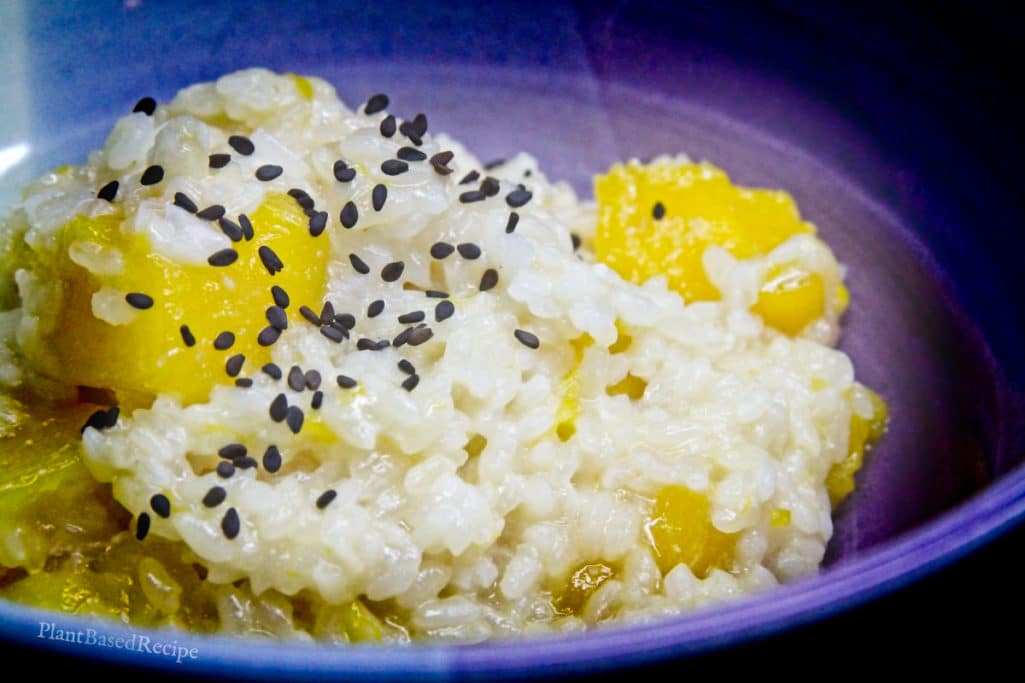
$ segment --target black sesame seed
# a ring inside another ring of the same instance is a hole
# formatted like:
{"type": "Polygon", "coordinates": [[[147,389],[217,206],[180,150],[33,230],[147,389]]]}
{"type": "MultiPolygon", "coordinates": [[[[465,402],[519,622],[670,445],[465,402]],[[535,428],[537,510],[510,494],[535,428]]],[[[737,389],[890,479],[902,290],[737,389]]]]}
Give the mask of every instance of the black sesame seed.
{"type": "Polygon", "coordinates": [[[299,366],[292,366],[288,374],[287,383],[290,388],[298,392],[302,392],[305,388],[305,376],[304,374],[299,366]]]}
{"type": "Polygon", "coordinates": [[[275,328],[282,330],[287,329],[288,325],[286,312],[280,306],[274,305],[266,309],[265,314],[267,321],[275,328]]]}
{"type": "Polygon", "coordinates": [[[320,315],[320,322],[325,325],[329,325],[334,321],[335,311],[333,304],[329,301],[325,301],[322,307],[320,315]]]}
{"type": "Polygon", "coordinates": [[[197,217],[205,220],[216,221],[223,217],[226,212],[223,206],[214,204],[196,213],[197,217]]]}
{"type": "Polygon", "coordinates": [[[415,367],[413,365],[408,359],[403,359],[398,362],[398,367],[400,370],[408,375],[412,375],[416,373],[415,367]]]}
{"type": "Polygon", "coordinates": [[[459,195],[459,202],[466,204],[482,201],[486,199],[486,194],[480,190],[465,191],[459,195]]]}
{"type": "Polygon", "coordinates": [[[254,230],[251,222],[247,215],[243,214],[239,214],[239,223],[246,241],[252,240],[254,236],[254,230]]]}
{"type": "Polygon", "coordinates": [[[505,233],[510,234],[515,231],[519,221],[519,215],[516,211],[511,212],[505,228],[505,233]]]}
{"type": "Polygon", "coordinates": [[[416,311],[400,315],[397,319],[399,323],[407,324],[412,323],[417,323],[423,321],[425,317],[425,313],[422,311],[416,311]]]}
{"type": "Polygon", "coordinates": [[[506,201],[509,206],[513,208],[518,208],[524,205],[530,201],[532,197],[532,193],[530,191],[523,189],[516,189],[508,194],[506,197],[506,201]]]}
{"type": "Polygon", "coordinates": [[[253,380],[250,378],[237,378],[235,381],[235,386],[242,388],[249,388],[253,386],[253,380]]]}
{"type": "Polygon", "coordinates": [[[119,415],[119,407],[115,405],[107,410],[103,427],[108,428],[116,426],[119,415]]]}
{"type": "Polygon", "coordinates": [[[317,508],[323,510],[336,498],[337,492],[332,489],[328,489],[317,498],[316,503],[317,508]]]}
{"type": "Polygon", "coordinates": [[[370,272],[370,268],[359,256],[354,253],[350,253],[349,259],[352,266],[359,274],[367,274],[370,272]]]}
{"type": "Polygon", "coordinates": [[[257,337],[258,344],[263,347],[272,346],[279,338],[283,328],[279,328],[272,326],[268,326],[261,330],[257,337]]]}
{"type": "Polygon", "coordinates": [[[310,370],[305,373],[305,386],[311,390],[316,390],[320,387],[322,379],[320,373],[315,370],[310,370]]]}
{"type": "Polygon", "coordinates": [[[235,467],[233,463],[228,461],[222,461],[217,465],[216,470],[217,474],[222,478],[229,478],[235,474],[235,467]]]}
{"type": "Polygon", "coordinates": [[[155,111],[157,104],[154,98],[147,96],[140,99],[135,105],[132,111],[134,113],[141,112],[148,116],[152,116],[155,111]]]}
{"type": "Polygon", "coordinates": [[[367,312],[367,317],[373,318],[381,314],[385,307],[385,302],[379,299],[373,301],[368,305],[367,312]]]}
{"type": "Polygon", "coordinates": [[[287,308],[290,303],[290,298],[284,289],[276,285],[271,287],[272,297],[276,305],[283,309],[287,308]]]}
{"type": "Polygon", "coordinates": [[[480,176],[479,171],[473,170],[468,173],[459,181],[459,185],[469,184],[475,182],[480,176]]]}
{"type": "Polygon", "coordinates": [[[572,249],[576,251],[580,248],[581,244],[581,239],[579,235],[575,233],[570,233],[572,249]]]}
{"type": "Polygon", "coordinates": [[[282,393],[277,395],[270,405],[269,413],[271,418],[274,422],[281,422],[287,417],[288,404],[286,395],[282,393]]]}
{"type": "Polygon", "coordinates": [[[386,282],[394,282],[400,278],[404,270],[404,262],[400,261],[395,261],[384,266],[381,272],[382,279],[386,282]]]}
{"type": "Polygon", "coordinates": [[[150,500],[150,506],[155,513],[162,518],[168,518],[171,513],[171,501],[164,495],[159,493],[152,496],[150,500]]]}
{"type": "Polygon", "coordinates": [[[162,181],[164,177],[164,169],[159,165],[151,165],[143,173],[140,179],[141,185],[148,186],[156,184],[162,181]]]}
{"type": "Polygon", "coordinates": [[[487,196],[489,197],[497,195],[500,191],[500,185],[498,180],[492,177],[488,176],[482,182],[479,189],[487,196]]]}
{"type": "Polygon", "coordinates": [[[369,98],[364,107],[364,114],[369,115],[375,114],[384,110],[389,106],[389,98],[384,93],[378,93],[369,98]]]}
{"type": "Polygon", "coordinates": [[[309,232],[311,236],[316,237],[320,236],[326,228],[328,219],[328,214],[325,212],[317,212],[309,219],[309,232]]]}
{"type": "Polygon", "coordinates": [[[351,314],[345,313],[335,315],[334,321],[345,330],[350,330],[354,328],[356,323],[356,318],[351,314]]]}
{"type": "Polygon", "coordinates": [[[528,348],[535,349],[539,348],[540,342],[536,335],[521,329],[515,329],[514,334],[515,338],[528,348]]]}
{"type": "Polygon", "coordinates": [[[341,343],[347,334],[334,326],[326,325],[320,328],[321,334],[336,343],[341,343]]]}
{"type": "Polygon", "coordinates": [[[261,261],[269,273],[272,276],[283,269],[283,265],[281,261],[274,251],[266,245],[261,245],[258,250],[258,254],[261,261]]]}
{"type": "Polygon", "coordinates": [[[191,347],[195,345],[196,339],[187,325],[182,325],[180,328],[180,332],[182,339],[184,343],[187,347],[191,347]]]}
{"type": "Polygon", "coordinates": [[[427,160],[427,155],[418,149],[412,147],[404,146],[399,149],[396,155],[399,159],[409,162],[417,162],[427,160]]]}
{"type": "Polygon", "coordinates": [[[375,211],[381,211],[385,204],[388,195],[388,191],[386,186],[382,184],[376,184],[372,191],[372,205],[375,211]]]}
{"type": "Polygon", "coordinates": [[[212,486],[207,492],[202,499],[203,505],[209,508],[213,508],[223,503],[227,496],[227,492],[223,487],[217,486],[212,486]]]}
{"type": "Polygon", "coordinates": [[[279,449],[274,445],[270,445],[264,453],[262,460],[263,466],[266,471],[270,473],[276,473],[281,467],[282,463],[282,459],[279,449]]]}
{"type": "Polygon", "coordinates": [[[407,343],[412,346],[417,346],[427,341],[433,337],[433,331],[428,327],[416,327],[410,334],[407,339],[407,343]]]}
{"type": "Polygon", "coordinates": [[[362,338],[357,341],[357,350],[377,350],[377,342],[371,339],[367,338],[362,338]]]}
{"type": "Polygon", "coordinates": [[[295,196],[296,203],[305,211],[312,211],[315,206],[315,202],[311,196],[301,190],[295,190],[302,193],[295,196]]]}
{"type": "Polygon", "coordinates": [[[391,345],[390,341],[386,339],[380,339],[376,344],[376,350],[383,350],[387,348],[391,345]]]}
{"type": "Polygon", "coordinates": [[[349,389],[353,388],[357,385],[357,381],[354,379],[345,375],[341,374],[337,376],[336,380],[339,387],[349,389]]]}
{"type": "Polygon", "coordinates": [[[428,128],[428,124],[426,115],[422,113],[417,113],[411,123],[412,128],[421,137],[426,134],[428,128]]]}
{"type": "Polygon", "coordinates": [[[282,376],[282,372],[279,366],[274,363],[267,363],[260,369],[274,380],[280,380],[282,376]]]}
{"type": "Polygon", "coordinates": [[[396,131],[396,120],[394,116],[389,114],[381,122],[379,129],[380,133],[383,137],[390,138],[393,136],[396,131]]]}
{"type": "Polygon", "coordinates": [[[231,540],[237,537],[240,532],[240,521],[236,508],[232,507],[227,510],[221,522],[221,528],[226,538],[231,540]]]}
{"type": "Polygon", "coordinates": [[[413,374],[404,380],[401,385],[406,391],[411,391],[418,385],[420,378],[418,374],[413,374]]]}
{"type": "Polygon", "coordinates": [[[258,467],[258,463],[254,458],[250,457],[245,457],[234,461],[234,465],[239,469],[250,469],[258,467]]]}
{"type": "Polygon", "coordinates": [[[250,139],[244,136],[238,135],[233,135],[228,138],[228,144],[237,152],[245,156],[249,156],[255,151],[255,147],[250,139]]]}
{"type": "Polygon", "coordinates": [[[243,230],[238,224],[225,217],[218,218],[218,224],[223,233],[227,236],[234,242],[242,241],[243,235],[243,230]]]}
{"type": "Polygon", "coordinates": [[[289,406],[286,422],[293,434],[298,434],[302,427],[304,419],[304,412],[297,406],[289,406]]]}
{"type": "Polygon", "coordinates": [[[348,229],[354,227],[358,220],[358,210],[356,206],[352,201],[348,201],[340,212],[340,220],[343,226],[348,229]]]}
{"type": "Polygon", "coordinates": [[[407,343],[409,337],[416,328],[412,327],[407,327],[395,337],[392,341],[393,346],[397,348],[402,346],[407,343]]]}
{"type": "Polygon", "coordinates": [[[112,203],[116,197],[119,187],[119,182],[116,180],[112,180],[106,184],[98,191],[97,196],[99,198],[112,203]]]}
{"type": "Polygon", "coordinates": [[[209,168],[218,169],[225,167],[230,162],[231,158],[229,154],[223,153],[210,154],[208,158],[209,168]]]}
{"type": "Polygon", "coordinates": [[[234,249],[228,248],[214,253],[208,257],[208,264],[217,267],[225,267],[234,263],[238,258],[238,254],[234,249]]]}
{"type": "Polygon", "coordinates": [[[141,541],[145,539],[150,529],[150,516],[144,512],[138,515],[136,526],[136,538],[141,541]]]}
{"type": "Polygon", "coordinates": [[[270,164],[266,164],[257,168],[255,172],[255,176],[258,180],[266,182],[273,180],[280,176],[283,172],[282,166],[270,164]]]}
{"type": "Polygon", "coordinates": [[[435,308],[435,319],[437,322],[441,322],[449,318],[454,314],[455,308],[452,302],[448,300],[442,300],[435,308]]]}
{"type": "Polygon", "coordinates": [[[454,246],[445,242],[435,242],[430,249],[430,253],[433,258],[441,260],[452,254],[455,250],[454,246]]]}
{"type": "Polygon", "coordinates": [[[411,122],[405,121],[398,126],[399,132],[408,138],[414,144],[418,146],[422,145],[423,141],[421,137],[417,132],[411,122]]]}
{"type": "Polygon", "coordinates": [[[320,325],[321,321],[319,315],[307,306],[303,305],[299,309],[300,314],[309,322],[315,325],[320,325]]]}
{"type": "Polygon", "coordinates": [[[348,167],[347,163],[343,160],[336,160],[333,165],[333,174],[337,181],[346,183],[353,180],[356,175],[355,169],[348,167]]]}
{"type": "Polygon", "coordinates": [[[175,192],[173,204],[190,213],[195,213],[198,211],[198,207],[195,202],[182,192],[175,192]]]}
{"type": "Polygon", "coordinates": [[[486,170],[492,170],[504,164],[506,160],[502,158],[498,158],[484,164],[483,168],[486,170]]]}
{"type": "Polygon", "coordinates": [[[227,350],[234,344],[236,337],[231,331],[223,331],[218,334],[213,343],[214,348],[218,350],[227,350]]]}
{"type": "Polygon", "coordinates": [[[462,243],[457,246],[458,253],[464,258],[470,260],[474,260],[480,257],[482,253],[480,247],[472,243],[462,243]]]}
{"type": "Polygon", "coordinates": [[[315,410],[319,410],[322,404],[323,400],[323,392],[318,390],[319,391],[315,391],[311,400],[311,408],[315,410]]]}
{"type": "Polygon", "coordinates": [[[454,155],[453,151],[442,151],[431,156],[430,163],[437,173],[444,176],[449,175],[454,171],[446,165],[453,159],[454,155]]]}
{"type": "Polygon", "coordinates": [[[499,278],[497,271],[494,269],[488,268],[482,276],[479,287],[480,291],[487,291],[493,288],[497,285],[499,278]]]}
{"type": "Polygon", "coordinates": [[[408,171],[408,165],[406,162],[396,159],[388,159],[381,163],[381,171],[385,174],[391,176],[399,175],[408,171]]]}
{"type": "Polygon", "coordinates": [[[303,197],[309,197],[308,193],[304,190],[300,188],[290,188],[287,192],[287,194],[297,200],[303,197]]]}
{"type": "Polygon", "coordinates": [[[237,377],[241,370],[245,360],[245,356],[242,354],[235,354],[227,359],[225,365],[226,374],[231,377],[237,377]]]}
{"type": "Polygon", "coordinates": [[[145,310],[150,308],[153,306],[154,302],[153,298],[143,293],[130,293],[126,295],[125,299],[128,304],[134,308],[141,310],[145,310]]]}
{"type": "Polygon", "coordinates": [[[233,461],[245,457],[247,454],[247,449],[243,444],[235,443],[231,443],[219,449],[218,454],[223,459],[233,461]]]}
{"type": "Polygon", "coordinates": [[[450,296],[447,292],[436,290],[426,290],[425,295],[429,298],[447,298],[450,296]]]}

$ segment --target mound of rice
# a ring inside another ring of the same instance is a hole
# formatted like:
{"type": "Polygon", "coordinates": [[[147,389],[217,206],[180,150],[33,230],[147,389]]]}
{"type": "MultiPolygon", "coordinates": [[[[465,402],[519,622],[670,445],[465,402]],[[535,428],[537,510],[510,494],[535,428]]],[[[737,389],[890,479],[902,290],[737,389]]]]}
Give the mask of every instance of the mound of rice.
{"type": "MultiPolygon", "coordinates": [[[[60,231],[73,216],[106,211],[98,178],[121,177],[118,199],[131,225],[166,259],[195,264],[232,244],[217,226],[173,207],[176,192],[235,216],[255,211],[269,194],[301,188],[329,218],[323,238],[331,241],[327,289],[319,302],[294,301],[271,353],[284,378],[244,366],[242,387],[226,376],[205,401],[188,404],[168,393],[105,429],[88,428],[82,435],[89,469],[129,511],[150,521],[149,534],[183,541],[203,560],[214,583],[248,579],[255,592],[312,593],[334,604],[361,598],[392,605],[414,637],[473,641],[522,632],[581,629],[608,621],[653,619],[750,592],[817,571],[832,530],[826,473],[846,456],[852,412],[872,413],[848,356],[826,345],[837,337],[836,319],[818,321],[802,339],[778,334],[749,311],[767,262],[798,259],[837,283],[841,272],[828,249],[811,235],[795,236],[762,260],[738,262],[721,250],[709,249],[704,263],[722,301],[687,304],[658,277],[637,287],[593,259],[589,249],[595,209],[562,183],[550,183],[526,153],[486,170],[459,144],[412,118],[389,138],[381,133],[388,110],[347,109],[326,82],[252,69],[183,90],[168,105],[124,117],[83,169],[33,186],[15,214],[30,246],[61,244],[60,231]],[[697,573],[684,563],[660,570],[650,532],[654,500],[666,486],[682,486],[706,498],[714,530],[736,538],[731,565],[697,573]],[[597,589],[569,614],[552,606],[568,576],[590,563],[609,570],[597,589]],[[304,302],[319,314],[323,301],[356,320],[339,343],[297,313],[304,302]],[[381,169],[403,146],[419,150],[397,175],[381,169]],[[274,419],[272,405],[282,393],[305,419],[274,419]],[[152,185],[139,184],[140,173],[158,161],[164,177],[152,185]],[[229,136],[244,136],[255,149],[248,156],[229,149],[229,136]],[[157,492],[171,501],[166,518],[150,510],[157,492]],[[280,176],[260,181],[253,176],[262,165],[281,166],[280,176]],[[335,176],[339,158],[357,173],[344,183],[335,176]],[[280,469],[261,459],[271,445],[281,454],[280,469]],[[630,376],[642,392],[609,391],[630,376]],[[232,162],[212,169],[208,156],[227,152],[232,162]],[[203,499],[218,486],[227,494],[217,505],[203,499]],[[441,258],[431,250],[438,243],[459,247],[441,258]],[[304,374],[297,390],[288,383],[294,365],[304,374]],[[216,467],[229,460],[236,466],[227,478],[216,467]],[[383,207],[373,189],[387,187],[383,207]],[[384,312],[368,314],[379,299],[384,312]]],[[[53,291],[24,270],[16,277],[22,306],[16,341],[28,357],[50,328],[53,291]]],[[[148,314],[125,308],[123,291],[93,301],[94,314],[114,324],[123,316],[148,314]]],[[[100,274],[110,261],[82,256],[80,263],[100,274]]]]}

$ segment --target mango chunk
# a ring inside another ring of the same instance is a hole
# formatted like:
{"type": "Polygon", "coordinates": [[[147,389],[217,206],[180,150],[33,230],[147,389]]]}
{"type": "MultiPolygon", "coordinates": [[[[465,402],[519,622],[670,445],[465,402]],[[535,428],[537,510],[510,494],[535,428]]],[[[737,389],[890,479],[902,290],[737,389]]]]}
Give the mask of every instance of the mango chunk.
{"type": "Polygon", "coordinates": [[[607,581],[615,576],[616,572],[615,568],[604,562],[598,561],[582,565],[572,572],[564,586],[552,596],[552,604],[558,614],[563,615],[570,615],[579,614],[590,597],[607,581]]]}
{"type": "Polygon", "coordinates": [[[879,394],[865,387],[871,401],[873,410],[872,417],[866,418],[854,412],[851,418],[847,458],[831,467],[826,479],[826,485],[834,508],[841,503],[844,498],[854,490],[856,474],[863,465],[865,454],[885,433],[889,415],[888,406],[879,394]]]}
{"type": "Polygon", "coordinates": [[[121,228],[122,216],[115,214],[92,217],[78,216],[65,227],[55,274],[62,286],[56,329],[23,350],[30,363],[43,373],[68,384],[112,389],[116,392],[139,395],[176,394],[185,402],[204,401],[213,385],[233,382],[226,370],[226,359],[235,354],[244,354],[243,376],[269,361],[270,350],[256,341],[260,331],[268,325],[264,311],[274,303],[270,287],[279,285],[293,300],[288,313],[295,324],[299,305],[320,306],[325,286],[328,239],[309,235],[307,218],[291,196],[271,193],[251,217],[255,238],[231,243],[239,258],[229,266],[181,265],[153,251],[146,236],[126,234],[121,228]],[[120,304],[128,293],[144,293],[154,301],[151,308],[135,311],[125,308],[127,320],[117,325],[94,316],[94,295],[103,288],[120,304]],[[96,274],[71,259],[84,250],[107,255],[115,263],[102,274],[96,274]],[[260,258],[259,249],[270,248],[285,266],[273,276],[260,258]],[[235,341],[229,350],[214,349],[213,341],[223,332],[233,333],[235,341]],[[196,342],[189,347],[181,327],[186,326],[196,342]]]}
{"type": "Polygon", "coordinates": [[[706,578],[713,569],[729,570],[732,566],[737,535],[721,532],[712,523],[710,515],[710,504],[707,496],[678,485],[670,485],[662,488],[656,498],[647,528],[649,539],[654,550],[656,562],[664,575],[681,563],[686,564],[697,578],[706,578]]]}
{"type": "Polygon", "coordinates": [[[758,300],[751,310],[763,318],[765,323],[788,335],[797,335],[810,323],[823,315],[826,304],[825,286],[821,275],[809,272],[795,264],[787,264],[771,269],[760,290],[758,300]]]}
{"type": "Polygon", "coordinates": [[[704,273],[701,257],[708,246],[716,244],[740,259],[766,254],[794,234],[815,233],[814,225],[802,221],[794,199],[787,192],[735,187],[723,171],[708,163],[655,162],[645,165],[634,162],[615,165],[607,174],[597,177],[595,188],[599,217],[594,244],[596,257],[628,280],[639,284],[656,275],[666,276],[670,287],[680,293],[686,301],[717,300],[720,294],[704,273]]]}

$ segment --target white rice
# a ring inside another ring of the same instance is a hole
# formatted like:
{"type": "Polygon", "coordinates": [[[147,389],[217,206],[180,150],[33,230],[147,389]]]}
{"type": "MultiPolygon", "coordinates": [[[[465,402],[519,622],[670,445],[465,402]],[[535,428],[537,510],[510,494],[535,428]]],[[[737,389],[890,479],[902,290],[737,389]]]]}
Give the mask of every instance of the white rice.
{"type": "MultiPolygon", "coordinates": [[[[810,235],[795,236],[764,257],[738,262],[721,249],[709,248],[703,261],[723,300],[686,304],[657,277],[637,287],[593,259],[588,250],[595,210],[563,183],[550,183],[525,153],[486,173],[502,180],[500,195],[482,202],[461,204],[459,178],[481,164],[447,136],[426,134],[421,149],[428,155],[454,149],[453,174],[444,178],[423,161],[401,176],[384,176],[379,165],[409,140],[377,132],[384,112],[367,116],[343,106],[328,83],[311,77],[314,99],[304,100],[292,79],[254,68],[186,89],[152,117],[139,113],[123,117],[86,166],[34,184],[8,222],[40,253],[54,252],[61,227],[77,213],[95,215],[111,209],[96,197],[100,178],[123,177],[120,201],[133,229],[148,236],[157,252],[185,263],[231,244],[213,225],[170,205],[175,192],[185,192],[201,206],[221,203],[231,215],[256,210],[266,193],[304,187],[328,215],[333,254],[326,298],[358,316],[357,337],[391,338],[401,329],[396,314],[426,309],[434,337],[421,346],[357,352],[354,340],[334,345],[299,319],[272,349],[277,365],[319,369],[327,386],[319,417],[330,438],[268,420],[268,407],[283,385],[255,372],[253,387],[217,386],[206,402],[185,406],[167,394],[105,431],[85,430],[87,465],[129,511],[144,511],[154,491],[166,491],[175,509],[169,519],[153,518],[152,534],[184,541],[207,565],[214,583],[249,579],[255,593],[312,591],[330,602],[391,600],[409,614],[405,627],[418,637],[475,641],[515,633],[578,629],[601,622],[660,618],[816,572],[832,529],[825,475],[846,455],[852,403],[868,415],[848,356],[825,345],[837,339],[836,315],[825,316],[797,339],[775,333],[749,310],[769,267],[796,260],[836,284],[843,273],[826,246],[810,235]],[[739,534],[733,572],[714,570],[703,580],[682,564],[662,576],[645,529],[657,491],[673,483],[707,495],[717,530],[739,534]],[[599,560],[620,567],[575,616],[557,616],[551,605],[551,588],[582,564],[599,560]],[[286,461],[281,473],[242,469],[226,481],[212,472],[220,446],[241,442],[254,454],[275,443],[286,461]],[[436,325],[430,315],[436,300],[377,277],[385,263],[404,260],[403,282],[451,293],[456,315],[436,325]],[[239,537],[228,541],[220,528],[225,505],[211,510],[199,502],[213,485],[224,486],[242,522],[239,537]],[[247,134],[257,150],[213,174],[206,161],[232,134],[247,134]],[[555,432],[569,376],[577,381],[579,411],[573,437],[563,442],[555,432]],[[513,234],[504,231],[511,210],[503,199],[520,182],[533,193],[513,234]],[[479,244],[482,257],[430,259],[429,248],[437,241],[479,244]],[[158,161],[166,171],[159,196],[128,181],[158,161]],[[629,373],[648,382],[640,400],[605,392],[629,373]],[[335,182],[331,165],[341,157],[362,169],[351,184],[335,182]],[[401,388],[400,358],[412,361],[421,379],[414,392],[401,388]],[[255,183],[252,172],[266,162],[285,168],[276,181],[255,183]],[[344,230],[336,217],[350,199],[361,217],[353,230],[344,230]],[[381,181],[390,189],[383,211],[371,209],[370,189],[381,181]],[[633,338],[625,352],[611,353],[619,322],[633,338]],[[487,267],[499,273],[499,286],[483,294],[477,288],[487,267]],[[358,277],[348,262],[349,253],[361,254],[372,274],[358,277]],[[541,340],[535,351],[514,338],[514,329],[529,330],[541,340]],[[363,314],[372,300],[386,299],[387,312],[371,320],[363,314]],[[594,339],[578,363],[571,341],[586,334],[594,339]],[[338,373],[359,379],[358,392],[334,386],[338,373]],[[487,444],[475,458],[464,447],[478,434],[487,444]],[[338,497],[323,511],[314,502],[329,488],[338,497]],[[789,525],[770,523],[777,510],[789,511],[789,525]],[[571,230],[583,236],[582,254],[572,250],[571,230]]],[[[17,324],[17,345],[31,348],[51,327],[51,287],[23,270],[17,278],[22,305],[17,324]]],[[[115,324],[131,314],[118,291],[93,300],[96,315],[115,324]]],[[[124,267],[117,256],[79,247],[74,260],[97,273],[124,267]]]]}

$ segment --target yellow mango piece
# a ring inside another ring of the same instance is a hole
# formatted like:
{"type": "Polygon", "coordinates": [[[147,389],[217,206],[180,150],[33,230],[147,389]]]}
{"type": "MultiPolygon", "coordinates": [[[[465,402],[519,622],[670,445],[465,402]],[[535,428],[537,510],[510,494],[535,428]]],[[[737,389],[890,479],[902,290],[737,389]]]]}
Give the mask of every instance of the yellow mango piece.
{"type": "Polygon", "coordinates": [[[339,606],[325,605],[318,610],[312,632],[317,638],[348,642],[380,641],[383,636],[386,626],[359,598],[351,602],[339,606]]]}
{"type": "Polygon", "coordinates": [[[58,327],[35,348],[24,349],[29,361],[42,372],[67,384],[113,389],[120,394],[152,395],[171,392],[186,402],[204,401],[213,385],[233,382],[224,369],[226,360],[234,354],[245,354],[242,376],[253,372],[270,359],[269,349],[256,343],[258,334],[267,324],[264,311],[273,303],[271,285],[281,286],[291,297],[290,324],[304,324],[295,311],[303,304],[318,308],[323,296],[329,245],[326,237],[313,238],[308,231],[308,220],[294,200],[285,194],[271,194],[251,216],[256,238],[231,244],[238,253],[238,261],[226,267],[179,265],[154,252],[144,236],[121,234],[121,216],[76,217],[65,228],[55,275],[62,284],[58,327]],[[114,326],[92,315],[92,296],[103,286],[124,293],[139,292],[153,297],[152,308],[136,311],[128,323],[114,326]],[[73,262],[68,255],[69,248],[86,243],[119,250],[125,266],[120,274],[96,275],[73,262]],[[257,254],[264,245],[273,250],[284,264],[283,270],[271,276],[257,254]],[[223,331],[234,333],[236,341],[228,351],[215,350],[212,341],[223,331]],[[191,348],[184,343],[180,328],[186,324],[197,342],[191,348]]]}
{"type": "Polygon", "coordinates": [[[826,479],[826,485],[834,509],[854,489],[855,483],[854,477],[863,464],[866,452],[882,437],[885,432],[889,414],[888,407],[880,395],[867,388],[872,403],[873,413],[869,419],[854,413],[851,418],[848,454],[846,458],[831,468],[826,479]]]}
{"type": "Polygon", "coordinates": [[[292,79],[295,84],[298,91],[303,98],[307,100],[312,100],[314,95],[314,89],[312,83],[305,77],[292,73],[288,73],[287,76],[292,79]]]}
{"type": "Polygon", "coordinates": [[[606,393],[611,396],[620,395],[626,395],[633,400],[638,400],[643,397],[644,392],[647,386],[647,381],[628,373],[622,380],[606,388],[606,393]]]}
{"type": "Polygon", "coordinates": [[[639,284],[656,275],[666,276],[670,287],[680,293],[686,301],[718,300],[719,292],[706,277],[702,264],[702,255],[709,245],[718,245],[737,258],[747,258],[767,253],[794,234],[815,232],[814,226],[802,220],[793,198],[787,192],[735,187],[723,171],[708,163],[657,162],[645,165],[633,161],[626,164],[616,164],[606,175],[596,177],[595,194],[600,214],[594,242],[596,257],[628,280],[639,284]]]}
{"type": "Polygon", "coordinates": [[[808,272],[796,264],[787,264],[771,269],[761,288],[757,301],[751,310],[762,318],[765,323],[791,336],[796,335],[810,323],[824,314],[826,302],[825,287],[820,274],[808,272]]]}
{"type": "Polygon", "coordinates": [[[552,605],[559,615],[570,615],[579,614],[588,600],[600,586],[615,576],[616,571],[613,567],[606,563],[599,561],[582,565],[572,572],[564,586],[553,594],[552,605]]]}
{"type": "Polygon", "coordinates": [[[95,482],[82,462],[79,431],[96,406],[51,404],[40,401],[20,401],[4,396],[5,412],[0,429],[0,566],[19,567],[34,570],[43,567],[49,557],[63,553],[83,544],[106,541],[127,524],[127,513],[110,498],[110,487],[95,482]]]}
{"type": "Polygon", "coordinates": [[[686,564],[697,578],[705,578],[712,569],[729,570],[732,566],[737,535],[724,533],[715,528],[710,517],[710,504],[706,496],[678,484],[662,487],[656,498],[647,529],[659,568],[665,574],[681,563],[686,564]]]}

